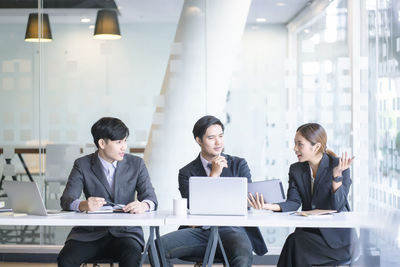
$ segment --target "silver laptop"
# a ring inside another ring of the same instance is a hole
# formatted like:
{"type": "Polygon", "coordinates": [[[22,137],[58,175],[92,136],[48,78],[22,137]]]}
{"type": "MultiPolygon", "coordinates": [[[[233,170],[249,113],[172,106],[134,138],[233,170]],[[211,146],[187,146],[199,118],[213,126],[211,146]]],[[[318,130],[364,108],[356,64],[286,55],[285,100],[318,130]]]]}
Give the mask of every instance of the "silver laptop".
{"type": "Polygon", "coordinates": [[[11,207],[15,213],[26,213],[32,215],[41,215],[43,216],[60,214],[62,213],[60,211],[50,210],[46,210],[45,206],[41,197],[37,184],[34,182],[7,181],[6,181],[5,180],[3,184],[9,200],[11,207]]]}
{"type": "Polygon", "coordinates": [[[190,177],[189,182],[189,213],[193,215],[247,215],[247,178],[239,177],[223,177],[219,178],[201,177],[190,177]]]}

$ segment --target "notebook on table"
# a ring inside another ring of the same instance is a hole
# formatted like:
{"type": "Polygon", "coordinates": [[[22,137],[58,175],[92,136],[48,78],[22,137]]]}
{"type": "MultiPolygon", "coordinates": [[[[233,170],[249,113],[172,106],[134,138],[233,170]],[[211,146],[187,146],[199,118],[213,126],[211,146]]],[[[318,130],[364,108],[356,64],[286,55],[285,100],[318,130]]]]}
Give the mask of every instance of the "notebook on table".
{"type": "Polygon", "coordinates": [[[106,205],[101,207],[97,210],[91,211],[86,211],[86,213],[91,214],[99,214],[116,213],[124,213],[124,211],[122,209],[123,205],[124,206],[126,205],[118,204],[118,206],[114,206],[106,205]]]}
{"type": "Polygon", "coordinates": [[[220,177],[216,178],[204,177],[190,177],[189,182],[189,213],[192,215],[247,215],[247,178],[243,177],[220,177]]]}
{"type": "Polygon", "coordinates": [[[295,212],[294,215],[300,216],[304,216],[306,217],[311,216],[328,215],[332,215],[332,214],[337,212],[337,210],[327,210],[319,209],[315,209],[313,210],[303,211],[295,212]]]}

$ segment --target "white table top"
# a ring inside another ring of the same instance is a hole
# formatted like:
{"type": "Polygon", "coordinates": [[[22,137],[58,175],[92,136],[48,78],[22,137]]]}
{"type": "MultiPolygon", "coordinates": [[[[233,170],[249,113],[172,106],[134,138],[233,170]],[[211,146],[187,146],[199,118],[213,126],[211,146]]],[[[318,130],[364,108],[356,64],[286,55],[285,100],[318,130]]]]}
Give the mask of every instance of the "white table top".
{"type": "Polygon", "coordinates": [[[292,215],[288,213],[274,212],[276,213],[264,212],[249,213],[247,216],[216,216],[188,215],[184,217],[179,217],[173,216],[171,211],[157,211],[153,212],[140,214],[126,214],[120,213],[102,214],[70,213],[60,215],[48,216],[36,216],[32,215],[15,217],[13,216],[0,216],[0,225],[31,225],[54,226],[155,226],[174,225],[217,226],[280,227],[287,227],[342,228],[351,228],[355,227],[368,228],[376,228],[385,226],[381,220],[370,214],[357,212],[348,212],[336,213],[332,215],[326,215],[305,217],[292,215]]]}
{"type": "Polygon", "coordinates": [[[261,212],[251,213],[251,212],[246,216],[214,216],[192,215],[188,215],[185,217],[176,217],[171,215],[166,217],[166,224],[171,225],[189,225],[200,226],[204,225],[211,226],[242,226],[253,227],[257,226],[262,227],[303,227],[326,228],[351,228],[355,227],[368,228],[375,228],[381,226],[377,220],[372,218],[371,214],[354,212],[347,212],[337,213],[330,215],[311,216],[307,217],[292,215],[289,211],[288,213],[276,212],[261,212]]]}
{"type": "Polygon", "coordinates": [[[32,215],[22,216],[0,216],[0,225],[31,225],[54,226],[160,226],[164,225],[166,214],[161,212],[155,211],[157,212],[152,212],[140,214],[112,213],[108,214],[95,214],[77,213],[73,212],[69,213],[46,216],[36,216],[32,215]]]}

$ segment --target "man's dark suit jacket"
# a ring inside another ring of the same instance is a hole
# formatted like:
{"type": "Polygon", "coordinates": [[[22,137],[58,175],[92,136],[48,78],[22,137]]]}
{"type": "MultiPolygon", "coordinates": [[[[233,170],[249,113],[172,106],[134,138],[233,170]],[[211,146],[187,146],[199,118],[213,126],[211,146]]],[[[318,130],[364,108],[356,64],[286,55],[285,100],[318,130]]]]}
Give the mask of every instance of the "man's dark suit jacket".
{"type": "MultiPolygon", "coordinates": [[[[179,171],[179,188],[182,198],[187,198],[189,204],[189,178],[193,176],[207,176],[203,166],[199,155],[196,159],[181,169],[179,171]]],[[[226,154],[221,154],[227,159],[228,168],[223,168],[221,175],[221,177],[247,177],[249,183],[251,181],[251,177],[250,170],[245,159],[231,156],[226,154]]],[[[246,232],[252,244],[254,252],[258,255],[264,255],[268,251],[260,231],[258,227],[245,227],[246,232]]]]}
{"type": "MultiPolygon", "coordinates": [[[[311,174],[308,162],[298,162],[291,165],[289,171],[289,186],[287,194],[287,201],[279,204],[283,212],[297,210],[302,204],[302,210],[305,211],[315,209],[325,209],[341,211],[350,211],[349,204],[347,198],[349,192],[349,188],[351,184],[350,173],[350,169],[346,169],[342,174],[343,178],[342,186],[339,187],[335,193],[332,189],[333,169],[338,165],[339,159],[324,153],[319,166],[315,180],[313,194],[311,192],[311,174]]],[[[348,246],[354,238],[354,230],[346,228],[319,228],[324,239],[331,248],[336,248],[348,246]]]]}
{"type": "MultiPolygon", "coordinates": [[[[141,158],[128,154],[124,156],[123,160],[118,162],[115,172],[114,181],[114,193],[113,195],[97,153],[95,153],[82,157],[76,160],[72,169],[66,186],[61,199],[61,206],[63,210],[69,210],[71,203],[75,200],[80,198],[82,190],[87,200],[90,197],[103,197],[107,201],[120,204],[127,204],[135,200],[135,190],[137,193],[137,198],[140,202],[145,199],[153,201],[157,208],[157,199],[146,168],[144,162],[141,158]]],[[[71,239],[81,241],[94,241],[104,236],[109,232],[115,237],[131,237],[137,240],[144,247],[144,242],[142,227],[107,227],[79,226],[72,229],[67,239],[71,239]]]]}

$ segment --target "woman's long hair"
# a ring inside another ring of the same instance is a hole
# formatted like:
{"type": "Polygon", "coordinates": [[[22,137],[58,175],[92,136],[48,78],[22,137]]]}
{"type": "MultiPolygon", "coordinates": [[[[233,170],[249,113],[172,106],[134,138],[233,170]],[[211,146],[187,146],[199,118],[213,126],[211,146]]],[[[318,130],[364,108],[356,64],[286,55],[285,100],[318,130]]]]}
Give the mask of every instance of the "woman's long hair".
{"type": "Polygon", "coordinates": [[[331,150],[327,149],[327,136],[326,132],[322,126],[320,124],[316,123],[308,123],[302,125],[298,128],[296,132],[297,132],[313,145],[317,144],[318,143],[322,144],[318,152],[322,153],[326,153],[332,156],[336,157],[336,154],[331,150]]]}

